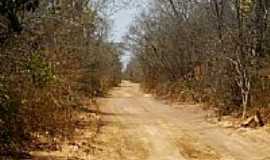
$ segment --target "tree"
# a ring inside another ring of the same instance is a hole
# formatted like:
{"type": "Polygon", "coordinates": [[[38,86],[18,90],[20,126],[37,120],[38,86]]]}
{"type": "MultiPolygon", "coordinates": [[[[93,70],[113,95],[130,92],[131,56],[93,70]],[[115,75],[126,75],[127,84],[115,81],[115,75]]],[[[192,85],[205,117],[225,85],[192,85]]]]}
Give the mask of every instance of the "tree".
{"type": "Polygon", "coordinates": [[[136,73],[134,70],[129,68],[130,75],[134,74],[143,76],[141,78],[143,85],[146,89],[155,92],[164,92],[165,94],[175,92],[176,96],[180,93],[191,93],[194,100],[199,102],[203,99],[220,107],[224,114],[234,112],[241,112],[244,119],[253,104],[258,103],[253,99],[265,91],[260,91],[260,86],[264,83],[260,76],[260,70],[266,68],[269,63],[266,58],[268,54],[266,50],[269,45],[266,36],[269,32],[268,24],[269,20],[268,15],[269,5],[268,1],[260,0],[253,1],[245,0],[230,0],[190,1],[191,0],[177,1],[173,0],[165,1],[159,0],[154,2],[149,12],[143,14],[137,18],[137,22],[132,26],[129,37],[132,50],[135,56],[134,61],[129,67],[137,65],[131,65],[139,62],[141,74],[136,73]]]}
{"type": "Polygon", "coordinates": [[[110,42],[107,38],[108,29],[109,27],[106,19],[98,8],[93,7],[90,3],[94,3],[96,1],[82,0],[68,0],[58,1],[54,8],[50,8],[53,1],[39,0],[41,1],[23,0],[9,0],[5,1],[0,1],[1,15],[10,20],[8,28],[9,35],[5,39],[0,47],[1,51],[0,58],[0,153],[4,152],[9,155],[12,153],[26,149],[33,139],[38,139],[38,135],[42,135],[51,140],[55,137],[70,138],[74,132],[74,117],[76,117],[84,100],[94,99],[97,96],[103,96],[112,87],[116,86],[121,81],[121,67],[120,58],[121,52],[119,47],[110,42]],[[13,18],[9,19],[11,14],[13,18]]]}
{"type": "Polygon", "coordinates": [[[39,0],[1,0],[0,3],[0,15],[6,18],[9,22],[8,27],[10,31],[19,32],[22,30],[22,26],[23,16],[25,11],[29,11],[34,12],[39,5],[39,0]]]}

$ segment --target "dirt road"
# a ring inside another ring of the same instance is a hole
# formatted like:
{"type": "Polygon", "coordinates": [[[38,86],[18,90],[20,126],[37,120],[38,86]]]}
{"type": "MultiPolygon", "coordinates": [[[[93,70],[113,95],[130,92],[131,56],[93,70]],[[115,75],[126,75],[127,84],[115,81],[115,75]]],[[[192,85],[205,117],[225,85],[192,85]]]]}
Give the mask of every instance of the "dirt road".
{"type": "MultiPolygon", "coordinates": [[[[120,87],[114,89],[108,97],[101,99],[100,103],[103,116],[104,123],[108,124],[112,124],[111,127],[103,130],[101,134],[107,135],[111,135],[109,139],[114,142],[125,141],[117,145],[113,146],[113,151],[117,151],[123,159],[140,160],[229,160],[270,160],[270,138],[267,134],[262,136],[258,135],[253,136],[230,129],[225,129],[209,123],[205,121],[205,113],[197,105],[181,105],[171,106],[155,99],[150,95],[145,94],[139,90],[139,85],[124,81],[120,87]],[[113,128],[117,126],[117,131],[113,128]],[[122,150],[128,150],[123,153],[122,150]],[[117,139],[118,136],[122,138],[117,139]]],[[[111,157],[107,157],[109,160],[114,159],[111,157]]]]}

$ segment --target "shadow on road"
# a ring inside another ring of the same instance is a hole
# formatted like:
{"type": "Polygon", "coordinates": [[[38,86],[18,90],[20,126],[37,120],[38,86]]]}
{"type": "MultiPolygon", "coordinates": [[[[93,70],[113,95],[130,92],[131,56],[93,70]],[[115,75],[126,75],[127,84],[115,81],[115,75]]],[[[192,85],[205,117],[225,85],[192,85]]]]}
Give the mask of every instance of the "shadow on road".
{"type": "Polygon", "coordinates": [[[40,156],[36,157],[30,160],[83,160],[81,158],[75,157],[66,157],[52,156],[40,156]]]}
{"type": "Polygon", "coordinates": [[[112,113],[104,112],[96,110],[90,109],[85,107],[81,107],[80,106],[79,111],[87,113],[92,113],[97,114],[103,116],[131,116],[131,114],[127,113],[112,113]]]}

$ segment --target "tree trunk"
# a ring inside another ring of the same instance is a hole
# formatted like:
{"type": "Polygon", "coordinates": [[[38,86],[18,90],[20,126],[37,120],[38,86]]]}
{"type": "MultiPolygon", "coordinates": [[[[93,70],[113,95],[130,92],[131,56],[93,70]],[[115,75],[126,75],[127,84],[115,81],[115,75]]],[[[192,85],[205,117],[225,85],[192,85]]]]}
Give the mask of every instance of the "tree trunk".
{"type": "Polygon", "coordinates": [[[242,119],[245,119],[247,115],[247,111],[249,96],[249,91],[242,91],[242,102],[243,108],[242,119]]]}

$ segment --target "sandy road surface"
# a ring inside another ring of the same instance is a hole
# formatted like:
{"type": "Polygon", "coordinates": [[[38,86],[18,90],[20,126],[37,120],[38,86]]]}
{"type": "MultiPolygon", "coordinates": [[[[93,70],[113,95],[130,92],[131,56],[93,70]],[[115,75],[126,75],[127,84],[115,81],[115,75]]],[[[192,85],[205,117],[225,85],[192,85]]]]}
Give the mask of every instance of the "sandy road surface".
{"type": "MultiPolygon", "coordinates": [[[[114,146],[114,148],[118,148],[130,146],[130,150],[144,153],[125,155],[122,156],[132,160],[199,160],[270,160],[270,137],[265,137],[269,135],[254,137],[250,137],[235,131],[228,129],[221,128],[215,125],[206,122],[204,112],[200,110],[198,106],[193,105],[189,106],[177,106],[177,108],[167,105],[153,98],[149,95],[145,94],[139,90],[139,85],[125,81],[119,87],[114,89],[108,97],[101,99],[100,103],[103,114],[103,120],[109,123],[117,123],[121,124],[120,133],[127,135],[128,141],[136,142],[135,144],[123,146],[114,146]]],[[[119,134],[108,133],[104,134],[112,134],[112,137],[117,137],[119,134]]],[[[120,154],[129,154],[127,152],[120,154]]]]}

